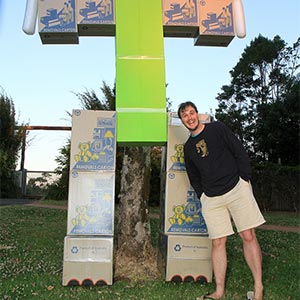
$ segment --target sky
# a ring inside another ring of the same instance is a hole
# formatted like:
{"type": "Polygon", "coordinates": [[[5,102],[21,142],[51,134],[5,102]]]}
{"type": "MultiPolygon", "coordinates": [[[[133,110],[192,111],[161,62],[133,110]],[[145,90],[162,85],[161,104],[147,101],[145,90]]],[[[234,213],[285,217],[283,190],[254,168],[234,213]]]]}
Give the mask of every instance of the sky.
{"type": "MultiPolygon", "coordinates": [[[[34,35],[26,35],[22,30],[26,1],[0,0],[0,90],[13,100],[16,111],[16,116],[18,123],[27,123],[31,125],[46,126],[71,126],[71,120],[67,113],[82,107],[75,93],[80,93],[86,90],[94,90],[100,99],[104,97],[100,90],[103,81],[113,88],[116,74],[115,67],[115,37],[79,37],[79,45],[43,45],[40,39],[37,28],[34,35]]],[[[230,71],[238,62],[244,50],[259,34],[270,39],[278,35],[290,46],[300,37],[300,24],[299,20],[300,0],[275,1],[271,0],[243,0],[247,34],[245,38],[241,39],[235,37],[227,47],[206,47],[194,46],[193,39],[185,38],[164,38],[166,84],[167,83],[166,95],[172,103],[172,110],[176,111],[179,103],[189,100],[196,103],[200,113],[214,112],[218,104],[215,99],[222,86],[230,83],[230,71]]],[[[54,159],[59,153],[59,148],[65,145],[71,133],[64,131],[30,131],[28,138],[29,143],[25,153],[25,168],[29,171],[52,171],[58,166],[54,159]]]]}

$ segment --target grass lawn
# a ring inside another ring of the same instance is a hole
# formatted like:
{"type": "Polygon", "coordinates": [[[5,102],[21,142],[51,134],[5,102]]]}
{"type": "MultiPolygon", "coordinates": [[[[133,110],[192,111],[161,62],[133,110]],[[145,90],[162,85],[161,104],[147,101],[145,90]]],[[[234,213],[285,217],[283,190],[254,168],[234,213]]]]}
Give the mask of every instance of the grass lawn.
{"type": "MultiPolygon", "coordinates": [[[[96,287],[62,287],[63,241],[66,234],[67,214],[66,210],[24,206],[7,206],[0,208],[1,219],[0,266],[1,277],[0,288],[0,299],[28,300],[41,299],[53,300],[64,299],[71,300],[75,299],[92,300],[134,300],[165,300],[194,300],[198,295],[214,290],[214,284],[201,285],[194,283],[187,283],[175,284],[167,282],[162,278],[152,281],[134,282],[116,281],[112,286],[96,287]]],[[[265,300],[300,300],[300,234],[296,233],[281,232],[258,229],[257,235],[261,245],[263,256],[263,260],[265,295],[265,300]]],[[[237,235],[229,237],[228,244],[227,300],[243,300],[247,291],[252,289],[252,281],[251,276],[243,258],[241,242],[237,235]]],[[[299,226],[299,215],[287,214],[266,214],[266,220],[271,224],[299,226]]],[[[157,242],[159,221],[151,218],[152,239],[155,246],[157,242]]]]}

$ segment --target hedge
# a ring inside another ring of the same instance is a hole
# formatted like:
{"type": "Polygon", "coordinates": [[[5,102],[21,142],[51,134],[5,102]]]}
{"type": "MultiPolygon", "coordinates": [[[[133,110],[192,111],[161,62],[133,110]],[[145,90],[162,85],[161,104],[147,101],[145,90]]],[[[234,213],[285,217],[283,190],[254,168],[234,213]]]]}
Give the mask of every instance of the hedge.
{"type": "Polygon", "coordinates": [[[264,211],[288,211],[299,212],[299,166],[293,167],[271,164],[257,164],[252,166],[252,180],[253,191],[260,208],[264,211]]]}

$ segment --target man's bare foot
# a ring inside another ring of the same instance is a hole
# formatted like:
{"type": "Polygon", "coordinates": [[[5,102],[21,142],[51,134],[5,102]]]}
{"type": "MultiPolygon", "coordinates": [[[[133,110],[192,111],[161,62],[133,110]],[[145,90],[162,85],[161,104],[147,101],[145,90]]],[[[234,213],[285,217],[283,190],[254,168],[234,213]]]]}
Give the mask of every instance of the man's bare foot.
{"type": "Polygon", "coordinates": [[[224,294],[223,296],[219,296],[215,293],[207,295],[205,295],[201,296],[196,298],[196,300],[206,300],[204,299],[211,300],[222,300],[226,299],[224,298],[224,294]]]}
{"type": "Polygon", "coordinates": [[[263,300],[263,288],[262,286],[260,287],[255,287],[254,294],[254,300],[263,300]]]}

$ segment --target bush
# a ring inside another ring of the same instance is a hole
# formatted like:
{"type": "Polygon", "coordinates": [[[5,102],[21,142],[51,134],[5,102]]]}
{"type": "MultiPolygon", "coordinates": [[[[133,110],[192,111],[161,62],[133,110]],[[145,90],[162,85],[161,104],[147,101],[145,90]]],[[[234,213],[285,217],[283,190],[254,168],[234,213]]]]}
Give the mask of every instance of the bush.
{"type": "Polygon", "coordinates": [[[15,183],[14,173],[19,155],[19,151],[21,147],[22,139],[26,133],[25,126],[17,126],[17,123],[15,119],[15,108],[12,99],[5,95],[5,93],[0,91],[0,137],[1,135],[0,144],[0,197],[7,198],[13,198],[17,196],[17,190],[15,183]]]}
{"type": "Polygon", "coordinates": [[[268,164],[257,164],[252,167],[252,183],[255,196],[261,209],[265,211],[290,211],[299,212],[299,166],[293,167],[279,165],[267,163],[268,164]]]}

